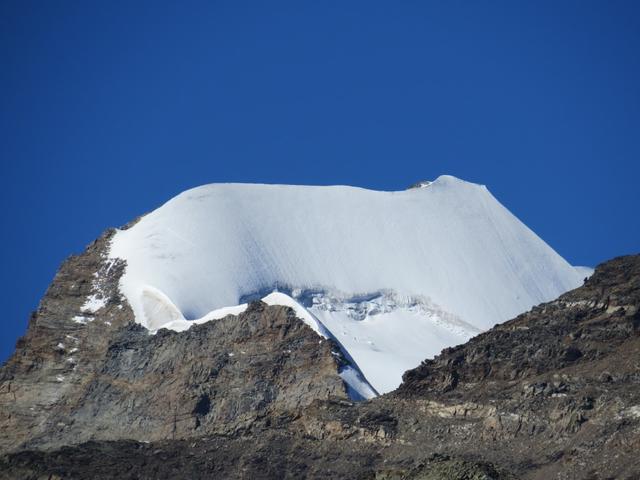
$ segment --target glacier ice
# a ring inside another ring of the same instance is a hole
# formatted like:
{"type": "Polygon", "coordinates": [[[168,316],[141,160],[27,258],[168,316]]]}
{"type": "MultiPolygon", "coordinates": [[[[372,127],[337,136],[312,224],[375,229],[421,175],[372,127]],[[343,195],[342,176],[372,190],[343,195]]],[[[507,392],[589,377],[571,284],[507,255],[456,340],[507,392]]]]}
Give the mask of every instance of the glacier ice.
{"type": "Polygon", "coordinates": [[[130,228],[118,231],[112,240],[110,256],[128,262],[119,287],[133,308],[137,321],[151,330],[162,328],[187,329],[192,321],[199,323],[242,311],[246,300],[264,298],[276,289],[279,293],[275,302],[298,305],[297,313],[322,335],[335,337],[375,390],[383,394],[399,385],[403,372],[446,347],[461,343],[477,333],[580,285],[588,270],[574,268],[498,202],[485,187],[443,175],[436,180],[405,191],[384,192],[346,186],[304,186],[249,184],[211,184],[185,191],[142,218],[130,228]]]}

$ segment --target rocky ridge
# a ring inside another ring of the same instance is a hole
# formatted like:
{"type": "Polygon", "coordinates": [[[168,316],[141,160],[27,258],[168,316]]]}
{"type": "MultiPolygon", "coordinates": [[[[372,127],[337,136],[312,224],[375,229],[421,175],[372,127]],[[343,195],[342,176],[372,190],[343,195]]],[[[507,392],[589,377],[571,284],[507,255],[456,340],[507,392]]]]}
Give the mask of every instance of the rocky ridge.
{"type": "Polygon", "coordinates": [[[72,257],[63,264],[30,322],[27,334],[19,340],[14,354],[0,370],[0,449],[48,448],[90,440],[115,440],[124,438],[142,441],[195,437],[213,433],[227,433],[246,428],[270,415],[298,409],[317,399],[348,398],[339,370],[347,361],[333,341],[320,338],[288,308],[253,301],[244,313],[193,327],[181,333],[162,329],[154,335],[133,321],[133,315],[126,301],[118,292],[118,283],[124,264],[108,259],[105,252],[112,232],[108,232],[80,255],[72,257]]]}

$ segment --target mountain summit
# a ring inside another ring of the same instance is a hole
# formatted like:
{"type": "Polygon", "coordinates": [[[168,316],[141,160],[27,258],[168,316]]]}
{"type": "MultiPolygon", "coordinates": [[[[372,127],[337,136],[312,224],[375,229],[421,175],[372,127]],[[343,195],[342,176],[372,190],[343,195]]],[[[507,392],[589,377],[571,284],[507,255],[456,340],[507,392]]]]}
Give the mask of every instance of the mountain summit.
{"type": "Polygon", "coordinates": [[[11,357],[0,368],[0,478],[248,478],[443,479],[636,478],[640,417],[638,361],[640,330],[640,255],[621,257],[599,265],[594,273],[570,266],[493,198],[485,187],[442,176],[430,184],[400,192],[378,192],[349,187],[308,187],[256,185],[209,185],[186,192],[120,230],[109,229],[80,254],[69,257],[58,270],[11,357]],[[583,285],[530,309],[529,304],[577,284],[583,285]],[[503,315],[527,310],[508,322],[503,315]]]}
{"type": "MultiPolygon", "coordinates": [[[[191,326],[245,311],[247,301],[265,298],[266,303],[292,306],[303,320],[318,333],[337,342],[351,365],[341,374],[356,396],[369,397],[392,390],[400,384],[403,373],[444,348],[462,343],[474,335],[581,284],[586,273],[571,266],[504,207],[484,187],[446,175],[404,191],[385,192],[345,186],[326,187],[250,184],[211,184],[185,191],[126,229],[116,231],[111,242],[108,257],[127,262],[118,286],[134,312],[136,321],[153,332],[165,328],[182,331],[191,326]]],[[[85,301],[88,308],[100,308],[100,289],[85,301]]]]}

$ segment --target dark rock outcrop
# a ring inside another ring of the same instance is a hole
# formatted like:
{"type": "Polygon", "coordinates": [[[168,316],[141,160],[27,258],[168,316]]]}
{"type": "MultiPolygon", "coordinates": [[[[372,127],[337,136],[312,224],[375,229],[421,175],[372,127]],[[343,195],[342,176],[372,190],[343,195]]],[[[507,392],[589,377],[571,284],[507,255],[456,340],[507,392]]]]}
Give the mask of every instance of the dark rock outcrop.
{"type": "Polygon", "coordinates": [[[17,343],[15,352],[0,369],[0,451],[15,448],[45,433],[58,428],[53,417],[68,405],[81,400],[80,390],[89,383],[100,369],[112,336],[129,322],[133,315],[126,301],[118,292],[118,282],[124,267],[124,263],[108,261],[105,252],[113,231],[109,231],[88,247],[82,255],[72,256],[63,263],[35,312],[31,316],[26,334],[17,343]],[[92,306],[84,306],[88,298],[93,298],[101,308],[94,312],[92,306]]]}
{"type": "Polygon", "coordinates": [[[14,450],[22,448],[49,448],[92,440],[110,440],[127,439],[143,441],[198,437],[213,433],[226,433],[254,428],[256,424],[301,408],[316,399],[347,398],[345,386],[338,374],[341,358],[339,348],[329,340],[321,339],[288,308],[255,302],[242,314],[194,326],[184,333],[162,330],[153,335],[133,321],[133,313],[118,291],[118,282],[124,265],[108,259],[105,252],[112,232],[108,232],[79,256],[72,257],[63,264],[31,320],[27,333],[18,343],[16,351],[0,371],[0,450],[14,450]],[[87,298],[93,298],[93,305],[87,306],[87,298]]]}
{"type": "MultiPolygon", "coordinates": [[[[584,382],[596,381],[612,358],[623,360],[623,364],[615,365],[618,377],[635,373],[636,359],[623,355],[631,340],[637,337],[640,326],[640,275],[638,271],[638,257],[621,257],[601,265],[582,287],[563,295],[554,301],[537,307],[511,321],[501,324],[458,347],[446,349],[435,360],[427,360],[419,367],[406,373],[397,394],[401,396],[433,396],[453,398],[463,395],[468,398],[471,393],[476,398],[497,398],[506,393],[503,388],[506,382],[519,383],[525,379],[543,377],[553,374],[579,372],[584,382]]],[[[541,389],[548,395],[566,393],[567,387],[544,386],[539,382],[530,386],[532,394],[541,389]]]]}

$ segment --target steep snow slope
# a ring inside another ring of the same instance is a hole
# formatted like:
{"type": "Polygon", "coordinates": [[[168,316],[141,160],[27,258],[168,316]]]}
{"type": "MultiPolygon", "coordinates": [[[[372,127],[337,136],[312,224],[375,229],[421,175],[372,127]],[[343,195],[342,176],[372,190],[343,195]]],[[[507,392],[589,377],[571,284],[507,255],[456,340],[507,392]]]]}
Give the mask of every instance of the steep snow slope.
{"type": "Polygon", "coordinates": [[[474,334],[581,284],[585,272],[572,267],[500,204],[485,187],[443,175],[435,181],[407,191],[383,192],[343,186],[321,187],[273,185],[213,184],[186,191],[144,217],[129,230],[118,231],[112,243],[111,256],[126,259],[127,267],[120,285],[139,322],[152,330],[167,326],[185,328],[184,320],[219,318],[213,311],[262,297],[277,288],[287,298],[304,307],[308,314],[334,337],[379,392],[387,392],[399,384],[402,373],[446,346],[463,342],[474,334]]]}

